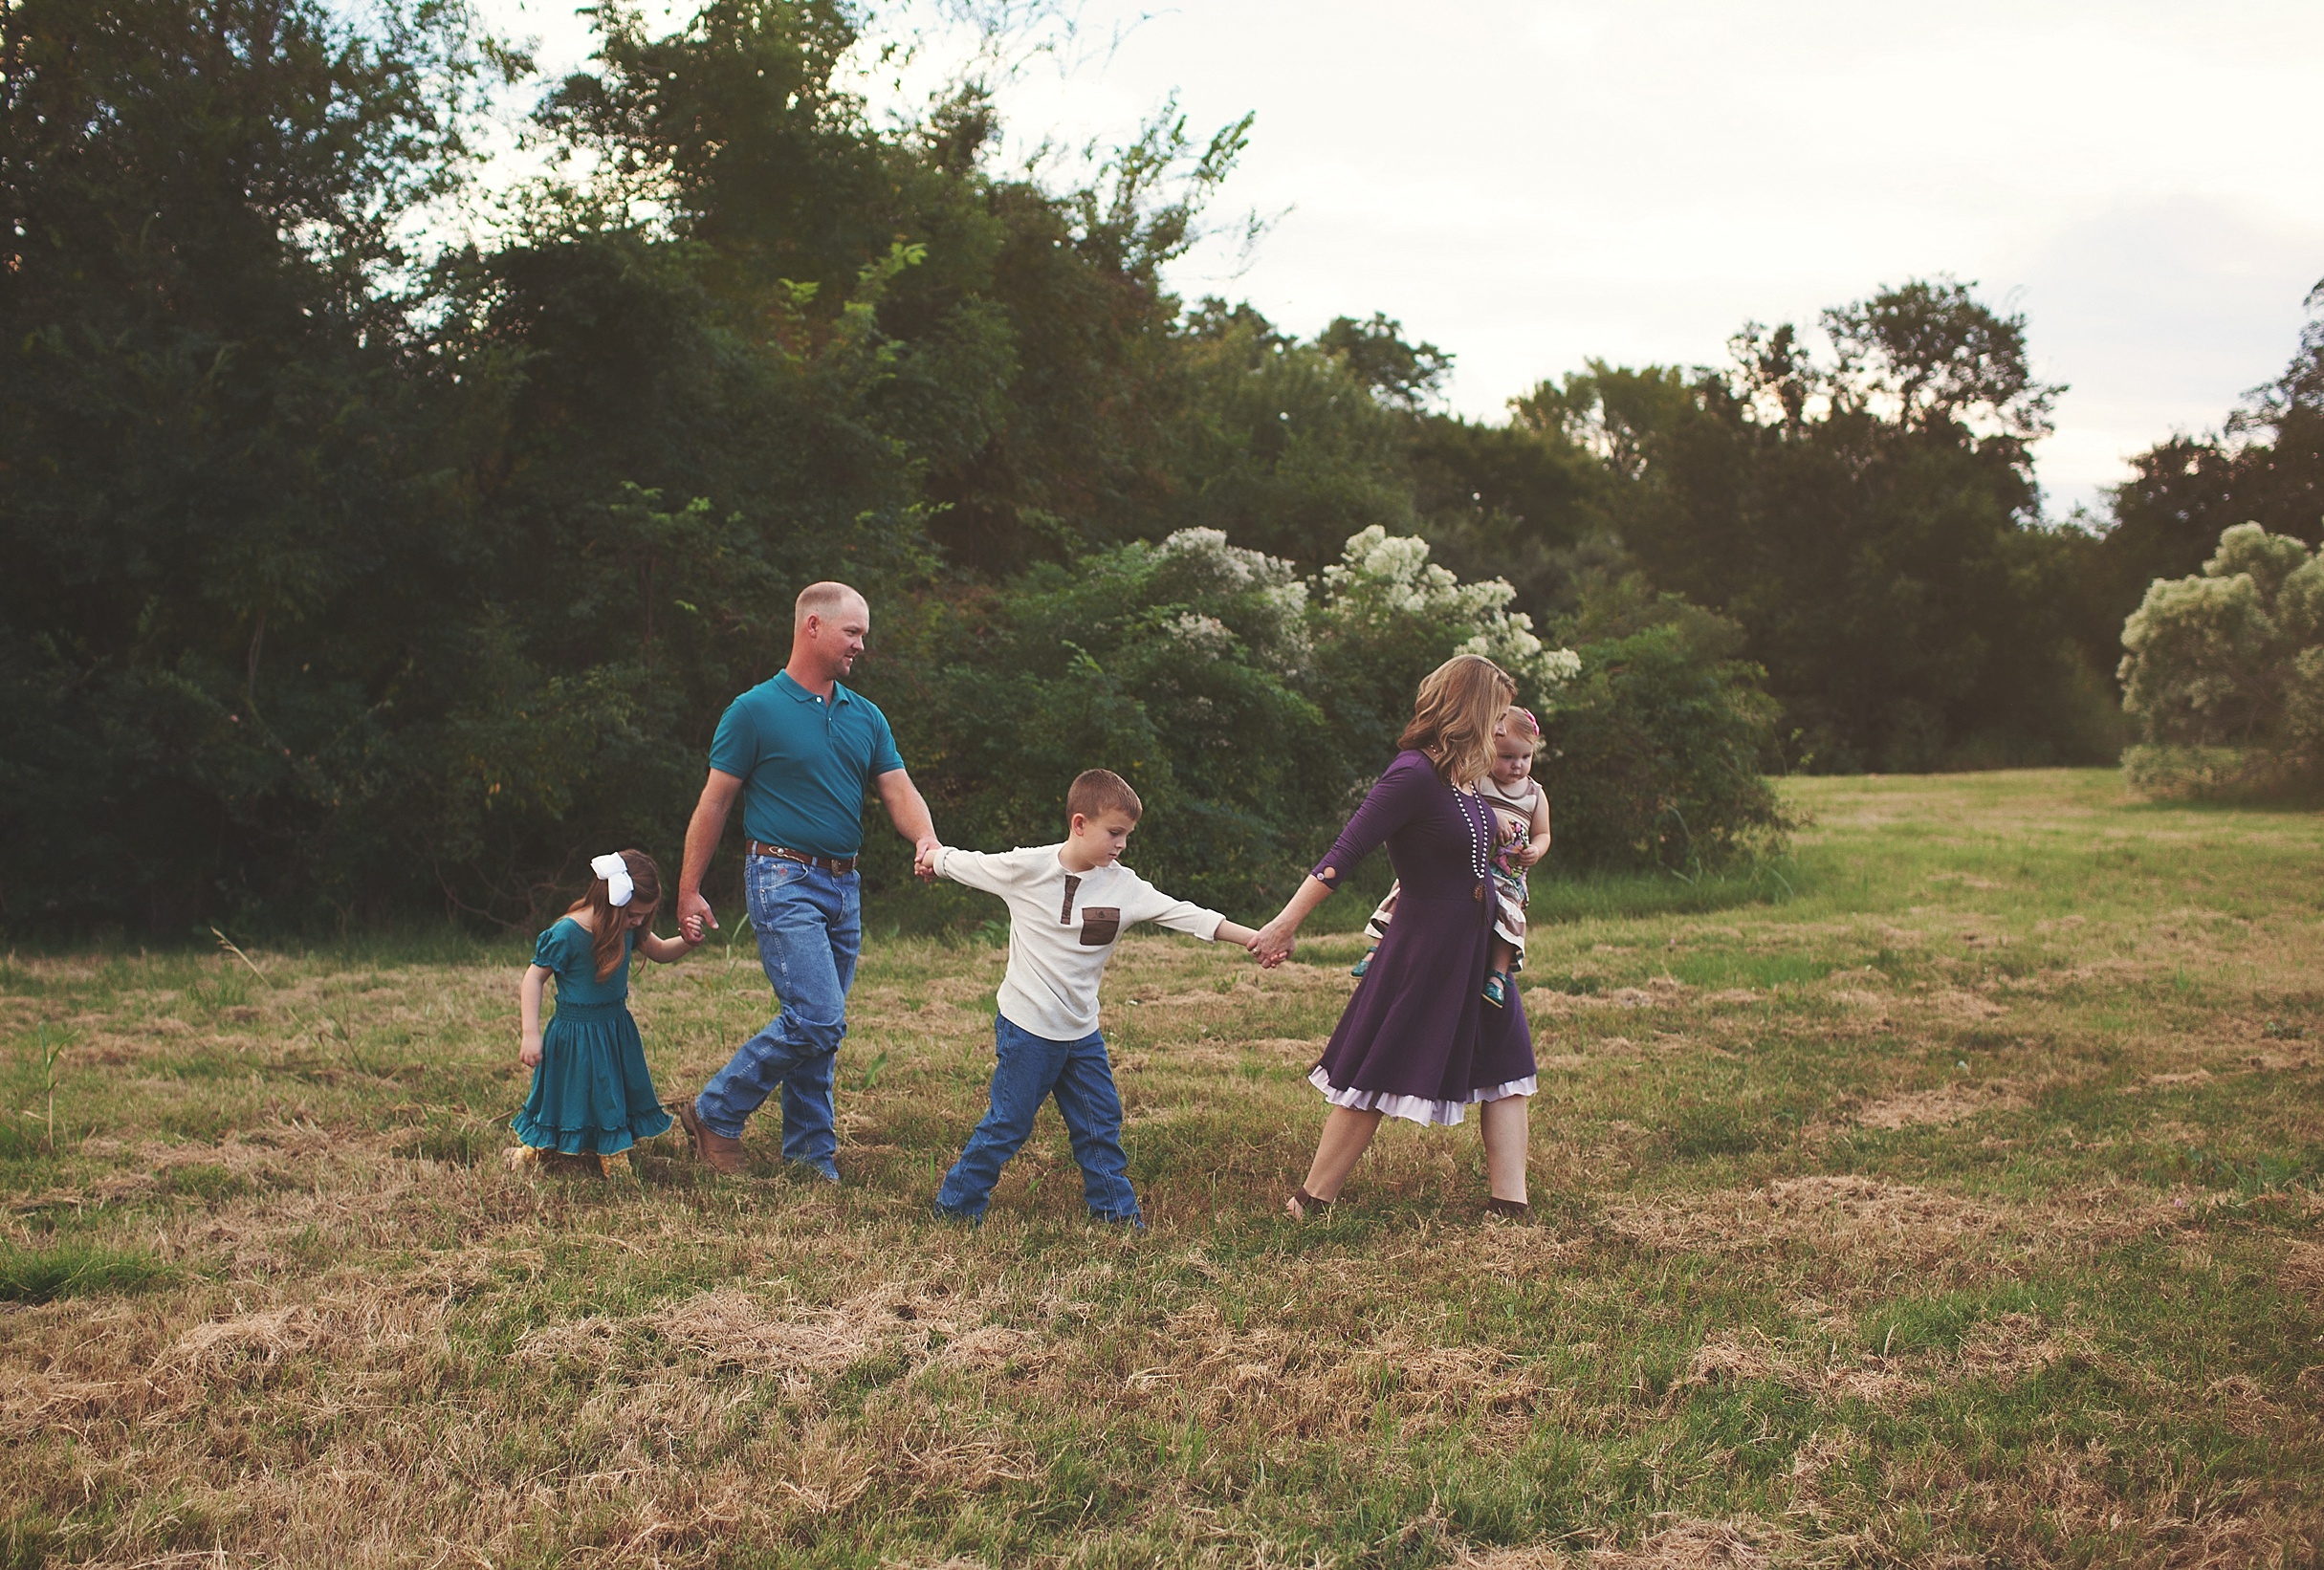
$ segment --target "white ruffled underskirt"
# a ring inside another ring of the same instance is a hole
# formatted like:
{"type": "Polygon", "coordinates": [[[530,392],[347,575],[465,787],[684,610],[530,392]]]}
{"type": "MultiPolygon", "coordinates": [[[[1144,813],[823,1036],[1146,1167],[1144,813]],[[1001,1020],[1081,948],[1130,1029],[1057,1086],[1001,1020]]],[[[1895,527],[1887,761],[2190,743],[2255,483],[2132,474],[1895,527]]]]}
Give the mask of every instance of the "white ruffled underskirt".
{"type": "Polygon", "coordinates": [[[1321,1064],[1310,1073],[1309,1079],[1334,1106],[1376,1112],[1423,1124],[1458,1125],[1463,1122],[1466,1104],[1488,1102],[1514,1096],[1530,1096],[1536,1092],[1537,1080],[1534,1076],[1471,1091],[1464,1101],[1443,1101],[1392,1093],[1332,1087],[1321,1064]]]}

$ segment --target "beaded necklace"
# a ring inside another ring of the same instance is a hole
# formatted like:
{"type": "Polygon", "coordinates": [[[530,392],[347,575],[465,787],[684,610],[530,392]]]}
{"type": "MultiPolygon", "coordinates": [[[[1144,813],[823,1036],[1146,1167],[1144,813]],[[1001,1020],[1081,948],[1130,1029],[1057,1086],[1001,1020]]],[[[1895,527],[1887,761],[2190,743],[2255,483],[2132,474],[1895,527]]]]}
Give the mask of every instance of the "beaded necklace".
{"type": "MultiPolygon", "coordinates": [[[[1474,792],[1464,792],[1456,788],[1455,793],[1464,824],[1469,833],[1472,869],[1480,885],[1488,876],[1490,858],[1489,834],[1480,826],[1478,819],[1470,811],[1470,803],[1475,802],[1481,806],[1481,798],[1474,792]]],[[[1488,825],[1491,819],[1491,808],[1483,807],[1483,813],[1488,825]]]]}

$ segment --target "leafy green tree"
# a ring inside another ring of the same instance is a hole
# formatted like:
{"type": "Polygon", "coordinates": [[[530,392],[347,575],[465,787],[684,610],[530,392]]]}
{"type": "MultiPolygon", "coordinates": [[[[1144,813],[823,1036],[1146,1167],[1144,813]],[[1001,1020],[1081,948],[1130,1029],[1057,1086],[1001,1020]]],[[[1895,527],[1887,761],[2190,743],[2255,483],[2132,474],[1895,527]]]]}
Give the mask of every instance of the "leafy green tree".
{"type": "Polygon", "coordinates": [[[1813,354],[1794,329],[1748,327],[1735,338],[1730,367],[1685,377],[1665,367],[1625,372],[1600,365],[1519,401],[1520,421],[1595,455],[1612,485],[1606,511],[1612,531],[1654,583],[1727,616],[1745,629],[1744,658],[1765,667],[1794,758],[1814,767],[1901,769],[2057,760],[2103,753],[2107,739],[2099,678],[2075,657],[2053,607],[2062,599],[2074,542],[2041,526],[2028,446],[2046,430],[2054,389],[2036,382],[2026,367],[2023,317],[1997,316],[1962,284],[1915,282],[1824,314],[1825,355],[1813,354]]]}
{"type": "Polygon", "coordinates": [[[1408,343],[1402,337],[1402,324],[1377,313],[1362,323],[1345,316],[1334,318],[1317,337],[1316,347],[1341,360],[1352,376],[1388,406],[1416,412],[1440,396],[1455,357],[1431,343],[1408,343]]]}
{"type": "Polygon", "coordinates": [[[412,649],[431,636],[427,603],[376,586],[435,580],[469,555],[441,498],[424,403],[430,371],[406,353],[425,299],[398,236],[419,206],[446,194],[464,160],[462,107],[489,60],[452,9],[390,5],[362,32],[320,5],[285,0],[25,0],[0,11],[7,147],[0,159],[0,533],[11,568],[0,579],[0,825],[10,908],[134,910],[166,925],[206,905],[272,898],[300,884],[341,830],[332,820],[371,756],[412,649]]]}
{"type": "Polygon", "coordinates": [[[1370,527],[1403,535],[1415,525],[1400,413],[1374,394],[1345,354],[1284,338],[1255,311],[1212,300],[1190,316],[1181,349],[1187,386],[1185,420],[1175,435],[1175,483],[1169,512],[1181,526],[1216,528],[1238,544],[1286,557],[1311,571],[1336,559],[1347,538],[1370,527]]]}
{"type": "Polygon", "coordinates": [[[2225,528],[2253,520],[2271,533],[2324,545],[2324,281],[2306,301],[2310,314],[2293,358],[2277,380],[2249,392],[2215,434],[2171,436],[2132,460],[2133,477],[2113,491],[2105,532],[2078,577],[2073,608],[2076,635],[2099,661],[2112,661],[2124,619],[2140,603],[2150,582],[2197,574],[2225,528]]]}

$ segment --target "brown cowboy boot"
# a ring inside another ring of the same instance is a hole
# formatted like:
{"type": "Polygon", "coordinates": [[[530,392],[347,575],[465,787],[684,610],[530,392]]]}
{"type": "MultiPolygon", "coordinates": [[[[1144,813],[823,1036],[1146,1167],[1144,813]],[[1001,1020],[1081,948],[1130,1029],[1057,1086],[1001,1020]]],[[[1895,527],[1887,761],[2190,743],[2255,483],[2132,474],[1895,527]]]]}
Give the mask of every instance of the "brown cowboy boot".
{"type": "Polygon", "coordinates": [[[669,1109],[674,1113],[691,1142],[695,1156],[723,1175],[743,1175],[747,1170],[748,1165],[741,1140],[720,1135],[707,1128],[699,1118],[691,1099],[674,1104],[669,1109]]]}

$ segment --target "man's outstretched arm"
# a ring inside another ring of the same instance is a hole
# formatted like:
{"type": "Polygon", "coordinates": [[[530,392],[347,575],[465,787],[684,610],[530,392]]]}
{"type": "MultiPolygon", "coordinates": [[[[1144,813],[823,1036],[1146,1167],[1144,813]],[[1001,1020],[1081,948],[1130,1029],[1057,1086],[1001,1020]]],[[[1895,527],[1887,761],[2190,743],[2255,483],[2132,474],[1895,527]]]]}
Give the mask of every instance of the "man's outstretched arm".
{"type": "Polygon", "coordinates": [[[743,783],[740,777],[713,768],[710,772],[687,830],[680,878],[676,913],[681,927],[690,942],[701,942],[706,930],[718,927],[713,913],[699,889],[721,838],[734,802],[743,783]]]}
{"type": "Polygon", "coordinates": [[[873,786],[899,834],[914,843],[915,872],[925,879],[932,878],[932,857],[940,842],[935,835],[930,809],[904,769],[897,769],[876,775],[873,786]]]}

